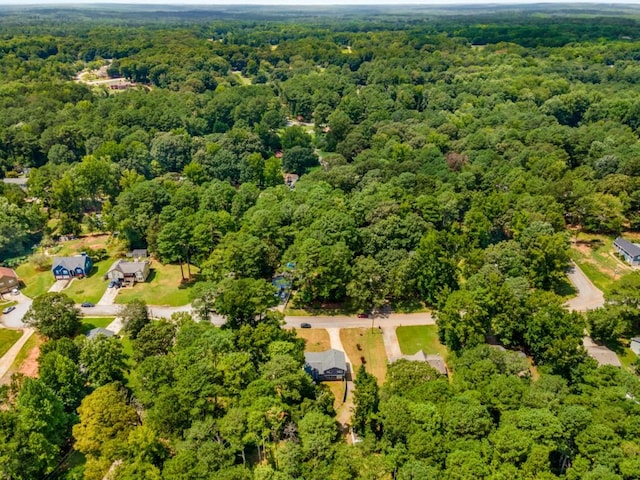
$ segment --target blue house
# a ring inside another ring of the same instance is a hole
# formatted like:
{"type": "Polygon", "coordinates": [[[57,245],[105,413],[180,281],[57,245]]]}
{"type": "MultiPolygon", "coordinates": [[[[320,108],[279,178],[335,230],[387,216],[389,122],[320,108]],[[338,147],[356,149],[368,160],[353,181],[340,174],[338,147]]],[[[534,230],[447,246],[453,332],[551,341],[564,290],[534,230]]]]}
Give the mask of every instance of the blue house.
{"type": "Polygon", "coordinates": [[[619,237],[614,242],[614,247],[619,254],[630,264],[634,266],[640,265],[640,246],[637,245],[619,237]]]}
{"type": "Polygon", "coordinates": [[[56,280],[76,278],[77,277],[81,278],[87,276],[91,270],[92,266],[92,260],[85,254],[67,257],[54,257],[52,267],[52,272],[56,280]]]}

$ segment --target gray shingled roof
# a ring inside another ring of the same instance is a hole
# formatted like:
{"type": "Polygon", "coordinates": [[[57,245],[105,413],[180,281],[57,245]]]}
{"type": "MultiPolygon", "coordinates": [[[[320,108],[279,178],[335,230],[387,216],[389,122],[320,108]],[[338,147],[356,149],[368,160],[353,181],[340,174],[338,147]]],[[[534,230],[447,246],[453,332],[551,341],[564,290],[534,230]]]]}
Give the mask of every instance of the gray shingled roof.
{"type": "Polygon", "coordinates": [[[52,264],[52,268],[55,268],[59,266],[62,266],[68,270],[72,271],[79,267],[79,268],[84,269],[85,267],[85,255],[79,255],[78,256],[60,257],[54,257],[52,264]]]}
{"type": "Polygon", "coordinates": [[[445,363],[442,357],[438,354],[426,354],[420,349],[416,354],[412,355],[403,355],[401,358],[411,361],[419,361],[428,363],[432,367],[437,371],[443,375],[447,375],[447,368],[445,363]]]}
{"type": "Polygon", "coordinates": [[[332,349],[322,352],[305,352],[305,362],[312,368],[316,370],[321,374],[332,368],[340,368],[346,372],[346,361],[344,352],[337,350],[332,349]]]}
{"type": "Polygon", "coordinates": [[[117,270],[127,275],[133,275],[144,270],[144,265],[149,262],[144,261],[140,262],[135,261],[129,262],[122,260],[117,260],[110,268],[107,273],[117,270]]]}
{"type": "Polygon", "coordinates": [[[629,255],[635,257],[640,255],[640,246],[639,246],[620,237],[619,237],[614,241],[614,245],[626,252],[629,255]]]}
{"type": "Polygon", "coordinates": [[[108,337],[112,337],[116,334],[112,331],[104,328],[95,328],[86,333],[86,337],[90,339],[94,339],[101,335],[108,337]]]}

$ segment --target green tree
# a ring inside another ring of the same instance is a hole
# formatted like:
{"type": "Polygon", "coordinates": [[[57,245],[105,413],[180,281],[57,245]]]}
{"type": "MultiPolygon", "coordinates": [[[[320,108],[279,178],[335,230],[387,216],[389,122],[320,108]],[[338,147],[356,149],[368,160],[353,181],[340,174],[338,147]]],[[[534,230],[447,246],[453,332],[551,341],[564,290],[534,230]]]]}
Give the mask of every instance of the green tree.
{"type": "Polygon", "coordinates": [[[379,399],[377,379],[366,371],[365,367],[361,366],[358,370],[355,381],[354,403],[355,407],[353,418],[353,423],[355,431],[360,434],[364,434],[368,431],[375,431],[376,425],[376,415],[378,408],[379,399]]]}
{"type": "Polygon", "coordinates": [[[81,346],[79,361],[89,383],[95,387],[99,387],[115,381],[124,381],[124,373],[127,369],[126,358],[121,341],[115,337],[108,337],[100,335],[94,339],[85,339],[81,346]]]}
{"type": "Polygon", "coordinates": [[[266,311],[277,304],[275,287],[265,280],[245,278],[237,279],[226,278],[217,285],[214,305],[217,312],[227,318],[227,326],[236,329],[245,324],[253,325],[258,324],[266,311]]]}
{"type": "Polygon", "coordinates": [[[141,330],[150,323],[149,312],[145,301],[140,299],[133,299],[119,310],[119,315],[123,323],[125,332],[129,335],[132,340],[136,340],[141,330]]]}
{"type": "Polygon", "coordinates": [[[55,392],[62,402],[67,412],[74,412],[86,394],[86,380],[82,375],[77,365],[72,359],[61,354],[56,351],[52,351],[38,358],[38,375],[40,380],[53,391],[55,392]]]}
{"type": "Polygon", "coordinates": [[[51,292],[41,295],[35,299],[23,319],[24,323],[37,329],[42,335],[55,340],[64,337],[72,337],[79,331],[81,324],[79,317],[79,310],[74,307],[74,302],[69,297],[62,293],[51,292]]]}

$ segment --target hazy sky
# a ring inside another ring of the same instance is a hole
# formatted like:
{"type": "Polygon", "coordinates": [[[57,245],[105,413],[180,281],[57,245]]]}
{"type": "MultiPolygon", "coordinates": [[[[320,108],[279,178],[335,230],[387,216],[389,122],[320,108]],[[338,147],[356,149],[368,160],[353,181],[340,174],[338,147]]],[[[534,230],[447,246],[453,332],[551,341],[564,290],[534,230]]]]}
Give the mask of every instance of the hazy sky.
{"type": "MultiPolygon", "coordinates": [[[[545,0],[541,2],[533,0],[429,0],[402,0],[398,1],[388,0],[0,0],[0,5],[49,4],[74,4],[97,3],[105,4],[112,3],[141,4],[201,5],[247,5],[251,4],[270,5],[292,5],[296,6],[309,5],[398,5],[407,4],[440,5],[444,4],[453,5],[527,4],[544,3],[595,3],[606,4],[602,0],[545,0]]],[[[617,0],[608,4],[640,4],[640,0],[617,0]]]]}

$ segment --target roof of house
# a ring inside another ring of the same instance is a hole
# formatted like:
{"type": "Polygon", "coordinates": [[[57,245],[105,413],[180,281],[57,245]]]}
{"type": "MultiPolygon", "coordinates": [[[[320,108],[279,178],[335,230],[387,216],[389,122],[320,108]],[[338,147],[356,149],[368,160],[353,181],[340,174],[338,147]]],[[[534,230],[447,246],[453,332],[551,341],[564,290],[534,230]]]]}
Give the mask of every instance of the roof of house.
{"type": "Polygon", "coordinates": [[[147,250],[145,249],[133,249],[132,251],[127,253],[127,257],[137,257],[135,258],[142,257],[147,257],[147,250]]]}
{"type": "Polygon", "coordinates": [[[108,337],[112,337],[116,334],[112,331],[104,328],[94,328],[87,332],[86,336],[90,339],[94,339],[101,335],[108,337]]]}
{"type": "Polygon", "coordinates": [[[620,237],[619,237],[614,241],[614,245],[626,252],[628,254],[635,257],[640,255],[640,246],[639,246],[620,237]]]}
{"type": "Polygon", "coordinates": [[[442,357],[438,354],[426,354],[420,349],[416,354],[412,355],[404,355],[400,357],[410,361],[419,361],[428,363],[432,367],[437,371],[443,375],[447,375],[447,368],[445,363],[442,357]]]}
{"type": "Polygon", "coordinates": [[[321,373],[333,368],[339,368],[346,372],[346,361],[344,352],[337,350],[331,349],[321,352],[305,352],[305,362],[311,367],[321,373]]]}
{"type": "Polygon", "coordinates": [[[76,255],[78,256],[60,257],[54,257],[52,264],[52,268],[54,269],[59,266],[63,266],[65,268],[69,270],[74,270],[77,268],[85,269],[86,255],[76,255]]]}
{"type": "Polygon", "coordinates": [[[144,270],[145,265],[149,265],[147,261],[130,261],[130,262],[120,259],[113,263],[109,269],[107,273],[111,272],[115,270],[119,271],[126,275],[133,275],[144,270]]]}
{"type": "Polygon", "coordinates": [[[14,270],[10,268],[6,267],[0,267],[0,277],[7,276],[12,277],[17,279],[19,277],[18,276],[14,270]]]}

